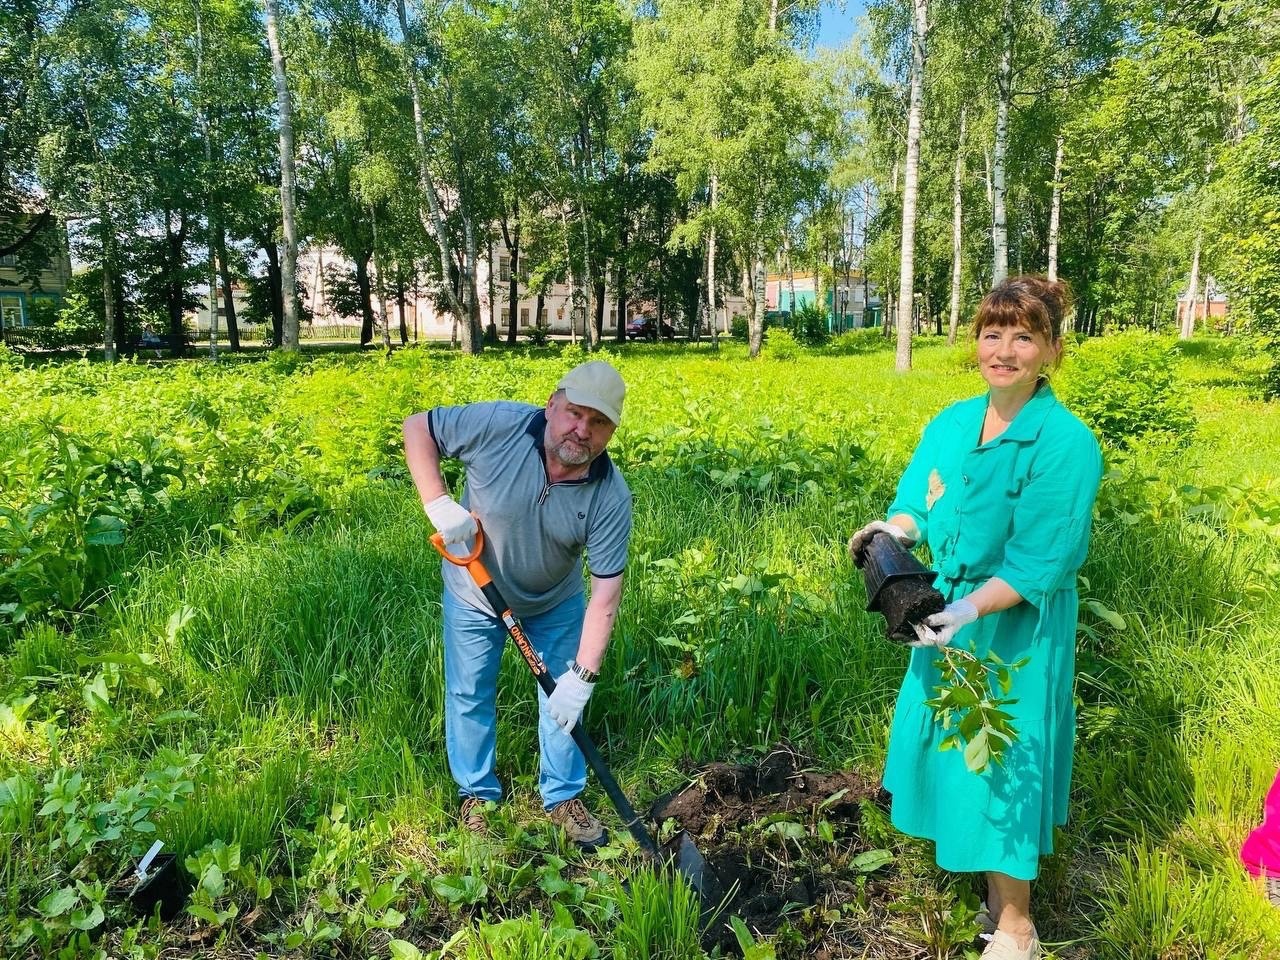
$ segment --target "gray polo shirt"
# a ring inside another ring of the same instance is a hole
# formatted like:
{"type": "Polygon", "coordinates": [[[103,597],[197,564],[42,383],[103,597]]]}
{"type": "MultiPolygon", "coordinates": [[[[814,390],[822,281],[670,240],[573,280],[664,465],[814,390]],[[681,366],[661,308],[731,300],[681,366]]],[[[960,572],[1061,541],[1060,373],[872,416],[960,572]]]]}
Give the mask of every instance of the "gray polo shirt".
{"type": "MultiPolygon", "coordinates": [[[[626,565],[632,518],[631,492],[605,452],[592,461],[586,478],[550,483],[543,449],[546,421],[544,409],[506,400],[436,408],[428,412],[428,428],[441,456],[461,460],[466,471],[466,487],[460,504],[479,515],[485,535],[482,561],[517,617],[542,613],[583,590],[583,549],[593,576],[606,579],[621,575],[626,565]]],[[[442,560],[443,582],[458,598],[482,611],[493,612],[465,569],[442,560]]]]}

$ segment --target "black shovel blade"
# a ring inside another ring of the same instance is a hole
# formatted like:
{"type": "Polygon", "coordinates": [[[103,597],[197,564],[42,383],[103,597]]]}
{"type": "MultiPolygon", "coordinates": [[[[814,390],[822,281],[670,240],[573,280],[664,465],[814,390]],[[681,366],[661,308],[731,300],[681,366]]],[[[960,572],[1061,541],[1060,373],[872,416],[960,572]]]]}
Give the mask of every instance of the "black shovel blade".
{"type": "Polygon", "coordinates": [[[679,873],[698,894],[701,902],[704,926],[725,903],[726,893],[718,874],[697,848],[687,831],[681,831],[665,844],[665,852],[679,873]]]}

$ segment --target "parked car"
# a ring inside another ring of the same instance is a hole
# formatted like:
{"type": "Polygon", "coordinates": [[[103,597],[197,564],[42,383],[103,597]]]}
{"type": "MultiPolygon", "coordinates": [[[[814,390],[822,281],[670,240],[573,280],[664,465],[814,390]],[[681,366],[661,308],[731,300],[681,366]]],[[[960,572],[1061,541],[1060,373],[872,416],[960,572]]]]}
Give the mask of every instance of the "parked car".
{"type": "Polygon", "coordinates": [[[659,325],[658,321],[653,317],[642,315],[634,318],[626,324],[625,335],[628,340],[643,339],[654,341],[660,336],[665,339],[673,339],[675,331],[673,327],[664,321],[659,325]]]}

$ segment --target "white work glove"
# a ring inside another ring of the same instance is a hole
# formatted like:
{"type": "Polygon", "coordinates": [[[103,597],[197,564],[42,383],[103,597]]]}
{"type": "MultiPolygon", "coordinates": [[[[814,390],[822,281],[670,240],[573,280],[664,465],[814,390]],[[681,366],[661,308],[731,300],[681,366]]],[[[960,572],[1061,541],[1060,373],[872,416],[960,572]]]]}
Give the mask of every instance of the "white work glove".
{"type": "Polygon", "coordinates": [[[922,623],[913,625],[918,640],[909,644],[913,647],[925,647],[929,646],[942,647],[947,646],[962,627],[977,620],[980,614],[974,604],[967,599],[959,599],[948,604],[943,611],[928,616],[922,623]]]}
{"type": "Polygon", "coordinates": [[[427,516],[446,544],[465,543],[473,539],[477,530],[475,518],[447,494],[443,494],[424,505],[427,516]]]}
{"type": "Polygon", "coordinates": [[[593,692],[594,684],[583,680],[571,668],[557,678],[555,690],[545,699],[543,709],[547,714],[566,734],[570,734],[575,725],[579,722],[584,709],[593,692]]]}
{"type": "Polygon", "coordinates": [[[891,536],[906,548],[910,548],[914,543],[914,538],[899,526],[883,521],[877,520],[869,523],[853,534],[849,541],[848,547],[850,555],[854,562],[860,565],[862,552],[876,533],[885,533],[891,536]]]}

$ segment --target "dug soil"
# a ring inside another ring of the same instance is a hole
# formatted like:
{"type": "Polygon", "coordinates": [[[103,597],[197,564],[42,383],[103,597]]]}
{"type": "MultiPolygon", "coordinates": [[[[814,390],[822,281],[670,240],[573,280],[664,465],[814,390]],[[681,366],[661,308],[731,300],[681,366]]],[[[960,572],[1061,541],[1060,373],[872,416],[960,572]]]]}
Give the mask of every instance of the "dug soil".
{"type": "Polygon", "coordinates": [[[903,894],[909,888],[894,855],[883,846],[892,840],[886,812],[887,797],[877,781],[857,771],[817,771],[791,749],[781,745],[753,764],[715,763],[692,772],[689,785],[656,801],[649,812],[658,825],[670,821],[687,831],[721,882],[729,899],[715,922],[707,927],[703,946],[736,956],[744,952],[730,920],[739,917],[752,937],[773,936],[777,957],[814,957],[829,960],[846,957],[919,958],[930,955],[928,935],[920,930],[920,908],[929,906],[903,894]]]}

